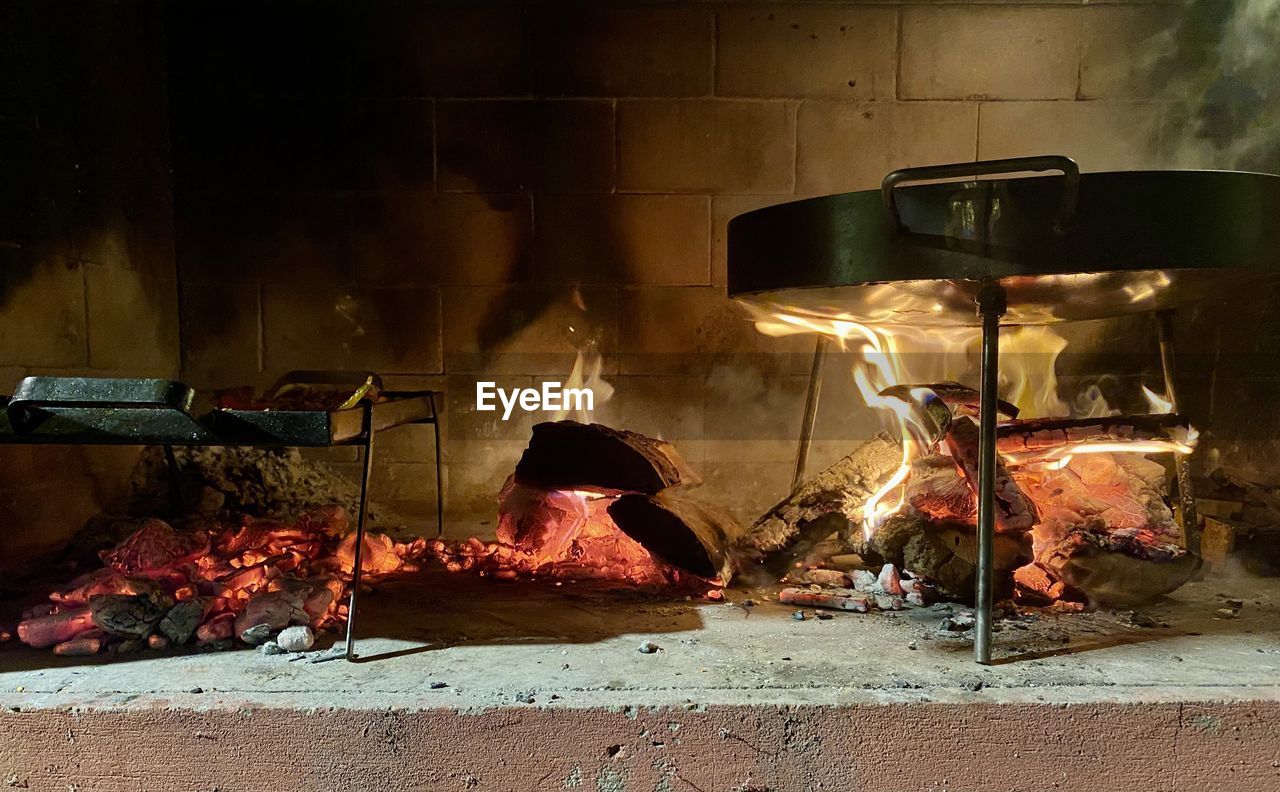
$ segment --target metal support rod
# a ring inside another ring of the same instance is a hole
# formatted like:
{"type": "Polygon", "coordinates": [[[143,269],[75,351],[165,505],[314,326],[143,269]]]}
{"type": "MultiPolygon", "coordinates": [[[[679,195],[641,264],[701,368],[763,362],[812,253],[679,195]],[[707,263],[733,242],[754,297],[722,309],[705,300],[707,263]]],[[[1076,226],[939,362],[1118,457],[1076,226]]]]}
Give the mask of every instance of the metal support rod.
{"type": "Polygon", "coordinates": [[[374,451],[375,431],[371,404],[365,403],[364,410],[365,447],[356,528],[356,537],[353,562],[351,588],[348,605],[346,645],[346,659],[351,662],[358,658],[355,652],[355,623],[362,572],[363,543],[368,505],[368,496],[374,451]]]}
{"type": "MultiPolygon", "coordinates": [[[[1179,510],[1186,547],[1193,553],[1199,553],[1200,537],[1198,518],[1193,486],[1190,455],[1175,454],[1174,461],[1179,493],[1179,510]]],[[[1172,343],[1173,329],[1173,309],[1157,311],[1159,348],[1165,386],[1165,397],[1171,404],[1172,411],[1178,413],[1180,408],[1176,384],[1176,370],[1172,343]]]]}
{"type": "Polygon", "coordinates": [[[829,341],[825,335],[819,335],[816,342],[801,429],[792,483],[792,492],[796,490],[803,481],[815,423],[822,382],[825,357],[829,341]]]}
{"type": "Polygon", "coordinates": [[[444,505],[442,459],[441,436],[441,430],[439,412],[436,405],[435,393],[429,395],[432,421],[434,431],[436,475],[436,485],[437,537],[442,537],[444,524],[444,505]]]}
{"type": "Polygon", "coordinates": [[[989,665],[991,658],[994,564],[995,513],[994,490],[997,457],[996,444],[996,429],[998,390],[999,324],[1006,310],[1006,296],[1003,288],[998,283],[986,283],[977,296],[978,310],[982,323],[981,379],[980,388],[978,525],[978,549],[976,587],[976,618],[974,647],[975,661],[989,665]]]}

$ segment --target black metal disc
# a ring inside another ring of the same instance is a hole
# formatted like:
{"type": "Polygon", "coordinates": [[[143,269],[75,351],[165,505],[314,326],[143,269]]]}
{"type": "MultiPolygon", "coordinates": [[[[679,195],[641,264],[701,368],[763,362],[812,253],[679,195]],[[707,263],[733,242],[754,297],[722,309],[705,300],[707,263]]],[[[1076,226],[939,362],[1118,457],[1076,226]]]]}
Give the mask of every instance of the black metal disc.
{"type": "Polygon", "coordinates": [[[798,201],[745,213],[729,223],[728,282],[731,297],[765,310],[878,324],[933,325],[977,325],[975,298],[981,281],[996,280],[1007,290],[1007,324],[1033,324],[1099,318],[1156,310],[1217,295],[1231,295],[1248,283],[1280,277],[1280,176],[1222,171],[1139,171],[1081,174],[1073,214],[1059,222],[1067,178],[1056,176],[953,182],[896,188],[893,193],[903,228],[896,226],[878,189],[798,201]]]}

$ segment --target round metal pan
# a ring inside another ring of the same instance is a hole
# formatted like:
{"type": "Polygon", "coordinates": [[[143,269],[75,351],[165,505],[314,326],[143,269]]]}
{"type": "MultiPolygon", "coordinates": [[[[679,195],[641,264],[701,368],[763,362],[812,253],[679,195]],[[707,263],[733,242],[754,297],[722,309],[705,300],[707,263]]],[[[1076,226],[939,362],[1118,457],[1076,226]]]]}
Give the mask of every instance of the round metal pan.
{"type": "Polygon", "coordinates": [[[1006,324],[1033,324],[1100,318],[1162,309],[1212,296],[1231,296],[1247,284],[1280,277],[1280,175],[1217,171],[1156,171],[1079,174],[1073,162],[1061,156],[909,169],[888,175],[881,189],[803,200],[745,213],[729,223],[728,280],[730,296],[763,309],[820,318],[925,326],[979,324],[974,302],[981,282],[997,280],[1007,292],[1006,324]],[[1062,170],[1062,175],[958,181],[899,187],[906,181],[1029,170],[1062,170]]]}

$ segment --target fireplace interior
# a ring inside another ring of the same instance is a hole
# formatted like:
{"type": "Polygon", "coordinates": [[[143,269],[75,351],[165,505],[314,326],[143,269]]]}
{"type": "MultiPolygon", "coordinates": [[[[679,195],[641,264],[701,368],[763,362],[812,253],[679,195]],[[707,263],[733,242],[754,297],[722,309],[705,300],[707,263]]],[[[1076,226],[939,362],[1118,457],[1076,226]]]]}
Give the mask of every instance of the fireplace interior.
{"type": "Polygon", "coordinates": [[[0,7],[0,395],[0,779],[30,789],[354,788],[679,790],[922,789],[1274,789],[1280,782],[1280,481],[1276,359],[1280,344],[1280,106],[1270,41],[1280,28],[1274,3],[581,3],[18,2],[0,7]]]}

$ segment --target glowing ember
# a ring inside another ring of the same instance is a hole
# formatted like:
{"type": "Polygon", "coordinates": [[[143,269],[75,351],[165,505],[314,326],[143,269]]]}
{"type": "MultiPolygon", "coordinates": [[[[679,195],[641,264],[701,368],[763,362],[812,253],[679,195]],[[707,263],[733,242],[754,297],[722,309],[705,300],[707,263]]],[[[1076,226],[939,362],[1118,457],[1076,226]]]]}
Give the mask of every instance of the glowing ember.
{"type": "Polygon", "coordinates": [[[606,511],[617,495],[575,490],[545,490],[521,486],[510,477],[501,492],[497,541],[487,542],[474,538],[458,543],[434,541],[427,548],[451,572],[473,571],[500,579],[531,578],[614,581],[640,586],[683,586],[703,592],[717,585],[657,560],[650,552],[620,530],[606,511]]]}
{"type": "MultiPolygon", "coordinates": [[[[157,519],[148,519],[121,544],[100,554],[105,567],[80,576],[50,593],[48,604],[31,609],[17,628],[20,639],[35,647],[52,647],[61,654],[90,654],[108,646],[129,648],[144,640],[156,645],[181,644],[193,638],[200,644],[215,644],[236,638],[257,625],[266,635],[293,624],[305,624],[317,629],[333,629],[344,622],[355,538],[346,513],[339,507],[328,507],[287,522],[243,516],[236,520],[194,520],[179,529],[157,519]]],[[[400,543],[380,534],[368,533],[361,569],[371,583],[390,575],[416,571],[426,542],[400,543]]]]}

